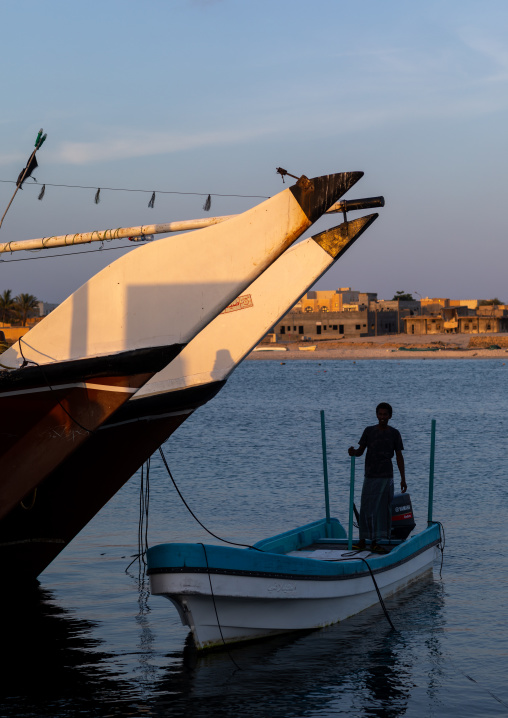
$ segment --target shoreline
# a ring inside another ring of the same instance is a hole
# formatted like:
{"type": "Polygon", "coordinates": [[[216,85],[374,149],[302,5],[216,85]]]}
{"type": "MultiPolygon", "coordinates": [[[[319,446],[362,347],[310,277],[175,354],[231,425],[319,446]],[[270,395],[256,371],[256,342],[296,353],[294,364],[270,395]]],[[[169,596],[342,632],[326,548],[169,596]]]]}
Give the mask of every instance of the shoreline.
{"type": "Polygon", "coordinates": [[[275,344],[259,345],[245,358],[249,360],[276,360],[282,362],[289,360],[398,360],[424,359],[428,360],[445,359],[502,359],[508,361],[508,334],[470,335],[441,334],[439,335],[391,335],[379,337],[356,338],[345,340],[318,340],[310,342],[287,342],[275,344]],[[299,347],[315,346],[315,350],[303,350],[299,347]],[[284,350],[272,350],[275,346],[284,350]]]}

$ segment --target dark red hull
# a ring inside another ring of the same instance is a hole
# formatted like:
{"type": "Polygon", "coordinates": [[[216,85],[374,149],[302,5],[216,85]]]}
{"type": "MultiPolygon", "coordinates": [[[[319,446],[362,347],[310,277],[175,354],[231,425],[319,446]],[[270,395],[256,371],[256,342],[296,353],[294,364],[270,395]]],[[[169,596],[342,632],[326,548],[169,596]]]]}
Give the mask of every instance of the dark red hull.
{"type": "Polygon", "coordinates": [[[5,570],[21,579],[32,579],[39,575],[157,449],[195,409],[213,397],[225,383],[221,381],[199,387],[131,401],[118,411],[110,421],[99,430],[52,472],[40,486],[29,511],[20,504],[0,522],[0,557],[5,570]]]}
{"type": "Polygon", "coordinates": [[[0,463],[2,470],[0,480],[0,519],[6,517],[24,498],[30,503],[34,491],[44,479],[75,451],[92,437],[97,429],[158,371],[180,352],[182,344],[170,347],[137,350],[112,356],[24,368],[0,374],[0,463]]]}

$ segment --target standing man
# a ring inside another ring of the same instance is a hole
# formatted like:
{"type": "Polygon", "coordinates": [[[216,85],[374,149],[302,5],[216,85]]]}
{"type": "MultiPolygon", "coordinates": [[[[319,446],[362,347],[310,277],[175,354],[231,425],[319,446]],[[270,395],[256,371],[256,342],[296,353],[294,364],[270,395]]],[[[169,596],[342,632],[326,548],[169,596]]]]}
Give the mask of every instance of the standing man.
{"type": "Polygon", "coordinates": [[[363,551],[366,547],[366,538],[371,540],[371,551],[386,553],[385,549],[378,544],[379,539],[389,539],[391,532],[391,504],[394,492],[392,458],[395,454],[401,478],[401,492],[406,492],[405,468],[402,452],[404,448],[400,432],[387,424],[392,416],[392,407],[387,403],[383,402],[376,407],[377,425],[366,427],[360,440],[358,449],[351,447],[347,450],[350,456],[360,457],[367,448],[365,464],[365,477],[362,492],[360,514],[360,540],[355,547],[363,551]]]}

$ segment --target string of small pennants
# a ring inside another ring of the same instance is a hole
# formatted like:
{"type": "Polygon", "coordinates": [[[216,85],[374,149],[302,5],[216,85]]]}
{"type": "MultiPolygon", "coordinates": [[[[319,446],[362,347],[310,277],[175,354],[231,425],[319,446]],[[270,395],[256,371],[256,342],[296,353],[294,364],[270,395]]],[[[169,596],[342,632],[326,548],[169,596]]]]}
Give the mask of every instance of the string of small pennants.
{"type": "MultiPolygon", "coordinates": [[[[39,184],[36,178],[32,176],[33,171],[38,167],[36,156],[36,152],[41,148],[47,136],[41,128],[38,134],[35,143],[35,148],[32,152],[24,168],[20,173],[16,182],[16,188],[12,197],[0,221],[0,228],[7,212],[11,205],[18,190],[23,189],[23,185],[26,180],[30,178],[37,184],[39,184]]],[[[209,212],[212,204],[212,194],[192,192],[172,192],[160,190],[153,190],[147,207],[154,209],[156,194],[164,194],[193,195],[206,197],[205,201],[202,207],[204,211],[209,212]]],[[[107,190],[116,191],[139,192],[149,193],[149,190],[140,190],[109,187],[105,188],[98,187],[95,192],[94,203],[98,205],[101,201],[101,191],[107,190]]],[[[38,200],[42,200],[46,192],[46,186],[66,187],[80,189],[92,189],[94,188],[74,185],[58,185],[47,183],[42,184],[38,196],[38,200]]],[[[221,194],[213,196],[231,197],[258,198],[266,199],[267,197],[256,195],[231,195],[221,194]]]]}
{"type": "MultiPolygon", "coordinates": [[[[202,207],[203,210],[208,212],[211,208],[211,194],[208,195],[202,207]]],[[[157,191],[153,191],[150,199],[147,206],[150,208],[154,208],[157,191]]],[[[97,188],[94,199],[95,204],[99,204],[101,200],[101,188],[97,188]]],[[[44,184],[38,197],[39,201],[44,197],[46,184],[45,186],[44,184]]],[[[161,195],[161,193],[168,194],[167,192],[158,191],[161,195]]],[[[116,192],[121,190],[114,188],[116,192]]],[[[147,190],[139,190],[138,191],[144,192],[147,190]]],[[[135,190],[127,190],[130,191],[137,191],[135,190]]]]}

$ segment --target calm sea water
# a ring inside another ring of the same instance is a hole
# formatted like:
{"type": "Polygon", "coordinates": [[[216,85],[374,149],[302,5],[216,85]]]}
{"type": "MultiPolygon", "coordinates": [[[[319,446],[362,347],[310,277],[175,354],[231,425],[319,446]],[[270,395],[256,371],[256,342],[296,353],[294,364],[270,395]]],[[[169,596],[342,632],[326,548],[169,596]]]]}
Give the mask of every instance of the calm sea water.
{"type": "MultiPolygon", "coordinates": [[[[351,716],[496,716],[508,714],[508,597],[507,360],[325,361],[255,361],[242,364],[219,395],[182,425],[163,447],[173,474],[192,510],[211,531],[229,540],[249,543],[324,516],[319,410],[325,409],[332,513],[346,524],[349,487],[348,446],[357,442],[365,425],[375,423],[374,408],[382,400],[394,405],[392,424],[400,430],[404,440],[408,484],[419,529],[426,525],[431,418],[437,420],[434,518],[445,525],[446,543],[442,581],[436,565],[433,578],[386,602],[397,631],[392,632],[379,607],[325,630],[276,639],[231,651],[236,666],[227,653],[198,656],[172,605],[162,597],[148,596],[136,564],[124,572],[137,550],[140,478],[136,475],[41,576],[39,589],[20,596],[4,575],[2,647],[6,664],[1,675],[1,716],[139,715],[144,716],[272,716],[276,717],[351,716]]],[[[149,544],[175,540],[216,542],[197,525],[179,499],[158,457],[153,457],[150,475],[149,544]]],[[[363,459],[358,461],[356,496],[359,503],[363,459]]]]}

